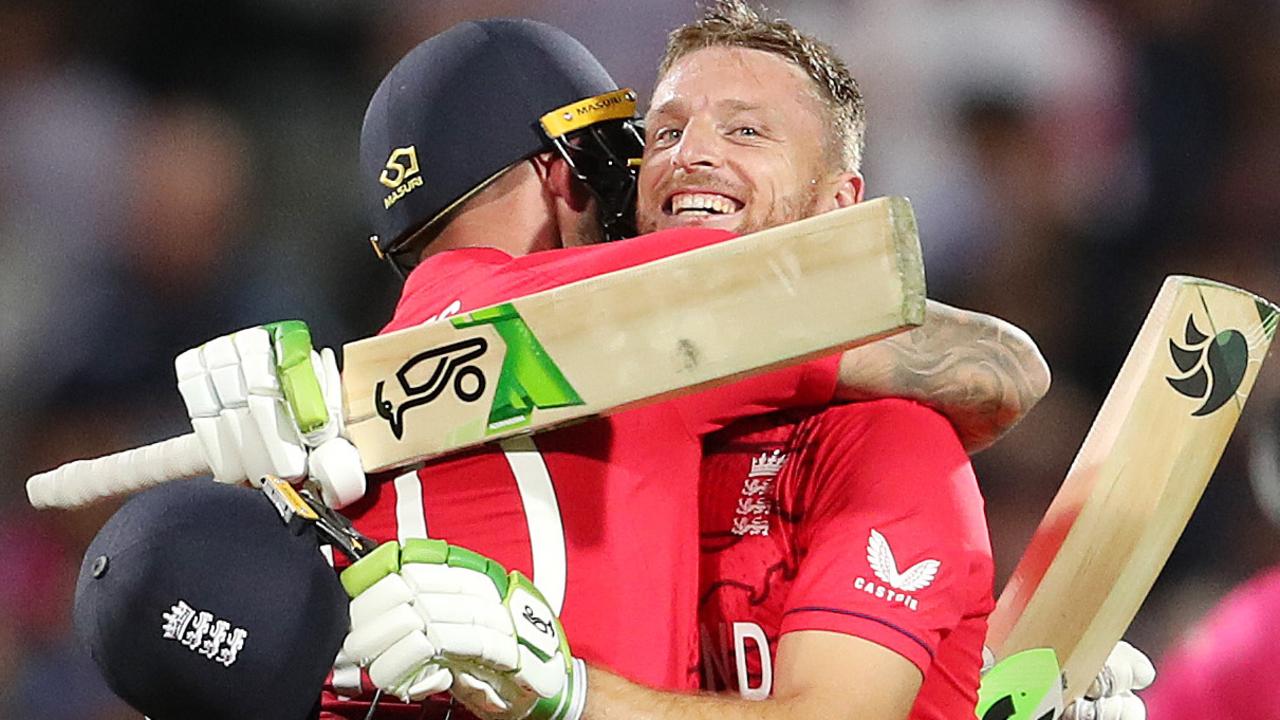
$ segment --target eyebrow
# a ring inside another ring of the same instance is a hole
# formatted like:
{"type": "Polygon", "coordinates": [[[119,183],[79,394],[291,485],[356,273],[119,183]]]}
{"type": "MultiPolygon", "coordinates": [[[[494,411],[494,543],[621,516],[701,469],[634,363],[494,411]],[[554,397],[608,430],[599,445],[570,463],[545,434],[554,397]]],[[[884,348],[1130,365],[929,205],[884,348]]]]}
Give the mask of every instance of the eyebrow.
{"type": "MultiPolygon", "coordinates": [[[[763,105],[734,98],[730,98],[716,102],[717,109],[724,109],[734,112],[767,110],[767,108],[763,105]]],[[[685,105],[684,99],[677,97],[669,100],[656,107],[652,108],[646,113],[646,117],[678,113],[685,105]]]]}
{"type": "Polygon", "coordinates": [[[668,100],[656,107],[651,107],[645,115],[646,118],[656,115],[665,114],[671,114],[676,109],[683,107],[684,103],[682,98],[677,97],[668,100]]]}

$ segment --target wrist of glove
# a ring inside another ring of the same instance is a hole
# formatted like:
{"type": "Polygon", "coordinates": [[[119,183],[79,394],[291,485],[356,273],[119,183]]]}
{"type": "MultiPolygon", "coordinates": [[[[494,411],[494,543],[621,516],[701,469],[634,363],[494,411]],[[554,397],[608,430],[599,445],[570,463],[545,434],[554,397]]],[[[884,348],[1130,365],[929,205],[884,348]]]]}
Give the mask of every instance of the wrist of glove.
{"type": "Polygon", "coordinates": [[[343,572],[342,581],[351,596],[351,630],[344,644],[344,652],[366,666],[375,685],[409,702],[447,689],[476,715],[493,720],[579,720],[585,703],[586,681],[585,664],[572,657],[560,621],[532,582],[519,572],[508,573],[498,563],[465,549],[435,540],[410,540],[401,545],[387,543],[343,572]]]}
{"type": "Polygon", "coordinates": [[[1145,705],[1135,692],[1147,688],[1155,679],[1155,669],[1151,661],[1146,655],[1122,639],[1112,650],[1102,670],[1080,700],[1070,703],[1063,715],[1064,720],[1145,720],[1147,715],[1145,705]]]}
{"type": "Polygon", "coordinates": [[[316,481],[327,504],[337,509],[364,495],[365,479],[357,450],[342,435],[341,378],[331,349],[312,350],[309,328],[301,321],[287,321],[238,331],[182,353],[175,360],[178,387],[195,432],[216,480],[227,483],[260,482],[267,474],[294,482],[308,476],[316,481]]]}
{"type": "Polygon", "coordinates": [[[1014,654],[991,666],[989,652],[984,647],[984,667],[976,716],[981,720],[1036,720],[1047,717],[1064,720],[1146,720],[1146,704],[1134,693],[1149,686],[1155,678],[1155,669],[1148,657],[1125,641],[1120,641],[1112,650],[1102,670],[1081,698],[1063,708],[1063,686],[1057,658],[1051,649],[1039,648],[1014,654]]]}

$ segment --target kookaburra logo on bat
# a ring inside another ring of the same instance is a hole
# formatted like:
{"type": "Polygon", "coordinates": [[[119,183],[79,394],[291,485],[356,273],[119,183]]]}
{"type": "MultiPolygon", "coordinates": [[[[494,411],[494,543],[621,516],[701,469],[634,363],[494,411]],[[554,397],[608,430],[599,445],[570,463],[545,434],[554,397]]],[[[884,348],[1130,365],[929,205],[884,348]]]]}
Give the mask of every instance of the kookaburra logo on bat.
{"type": "Polygon", "coordinates": [[[1249,358],[1248,340],[1240,331],[1233,329],[1224,330],[1211,337],[1202,332],[1196,324],[1193,316],[1188,316],[1182,345],[1173,339],[1169,339],[1169,350],[1174,364],[1183,375],[1166,377],[1169,384],[1180,394],[1203,402],[1199,408],[1192,412],[1193,416],[1206,416],[1225,405],[1236,393],[1243,381],[1249,358]]]}
{"type": "Polygon", "coordinates": [[[448,388],[463,402],[473,402],[483,396],[487,383],[483,370],[472,363],[487,352],[488,342],[482,337],[473,337],[416,354],[403,364],[395,374],[396,383],[388,388],[386,381],[379,381],[375,388],[374,402],[377,413],[388,422],[397,441],[403,438],[405,413],[412,408],[432,402],[448,388]],[[416,382],[410,377],[421,377],[427,375],[425,381],[416,382]]]}

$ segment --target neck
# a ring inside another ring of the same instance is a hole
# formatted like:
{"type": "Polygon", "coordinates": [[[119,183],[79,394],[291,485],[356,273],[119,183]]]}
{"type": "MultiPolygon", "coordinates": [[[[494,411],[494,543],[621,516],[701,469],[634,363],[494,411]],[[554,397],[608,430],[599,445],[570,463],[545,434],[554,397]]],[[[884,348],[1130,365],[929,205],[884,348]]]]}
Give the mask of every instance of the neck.
{"type": "Polygon", "coordinates": [[[549,205],[542,183],[526,162],[514,168],[470,200],[449,222],[424,251],[423,258],[447,250],[472,247],[489,247],[501,250],[513,256],[519,256],[562,246],[557,220],[549,205]]]}

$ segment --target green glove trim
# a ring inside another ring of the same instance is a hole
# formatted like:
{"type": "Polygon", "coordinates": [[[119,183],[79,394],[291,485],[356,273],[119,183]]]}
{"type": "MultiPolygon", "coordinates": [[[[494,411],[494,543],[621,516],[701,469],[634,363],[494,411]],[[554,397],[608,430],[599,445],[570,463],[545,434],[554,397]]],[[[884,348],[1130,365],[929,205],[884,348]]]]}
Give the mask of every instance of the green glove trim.
{"type": "Polygon", "coordinates": [[[526,720],[563,720],[573,711],[570,706],[574,703],[576,683],[585,682],[585,678],[579,678],[575,670],[575,662],[571,655],[566,635],[557,617],[553,614],[548,618],[553,625],[554,649],[529,634],[530,629],[535,632],[542,630],[538,621],[525,615],[524,621],[514,618],[518,612],[517,605],[522,604],[517,599],[517,591],[530,596],[522,602],[527,603],[531,600],[544,606],[546,612],[552,612],[545,598],[530,579],[518,571],[510,573],[511,587],[504,599],[515,620],[520,644],[541,660],[547,661],[557,650],[564,665],[566,685],[555,697],[538,699],[526,720]]]}
{"type": "Polygon", "coordinates": [[[388,542],[380,545],[370,553],[342,572],[340,576],[341,583],[350,597],[354,598],[383,578],[400,570],[400,548],[398,543],[388,542]]]}
{"type": "Polygon", "coordinates": [[[982,720],[1039,720],[1054,716],[1054,712],[1062,710],[1062,686],[1061,674],[1055,652],[1049,648],[1037,648],[1017,653],[1002,660],[984,674],[981,680],[976,716],[982,720]]]}
{"type": "Polygon", "coordinates": [[[567,680],[565,688],[557,695],[551,698],[538,698],[525,720],[561,720],[567,711],[569,702],[573,695],[572,690],[574,679],[571,673],[567,680]]]}
{"type": "Polygon", "coordinates": [[[494,583],[498,590],[499,596],[503,598],[507,596],[508,583],[506,570],[498,563],[484,556],[462,547],[456,546],[449,546],[448,556],[446,564],[453,567],[465,568],[486,574],[494,583]]]}
{"type": "Polygon", "coordinates": [[[434,564],[446,564],[449,553],[449,547],[446,541],[429,539],[413,538],[404,541],[400,555],[400,562],[401,566],[413,563],[434,564]]]}
{"type": "Polygon", "coordinates": [[[329,415],[320,383],[311,361],[312,343],[309,328],[304,321],[292,320],[270,323],[263,326],[271,335],[275,357],[276,371],[284,396],[301,433],[306,434],[323,428],[329,422],[329,415]]]}

